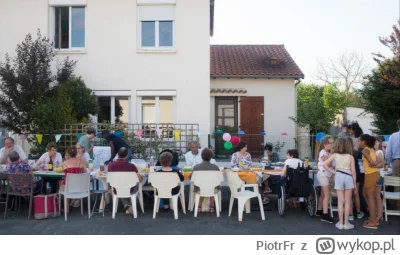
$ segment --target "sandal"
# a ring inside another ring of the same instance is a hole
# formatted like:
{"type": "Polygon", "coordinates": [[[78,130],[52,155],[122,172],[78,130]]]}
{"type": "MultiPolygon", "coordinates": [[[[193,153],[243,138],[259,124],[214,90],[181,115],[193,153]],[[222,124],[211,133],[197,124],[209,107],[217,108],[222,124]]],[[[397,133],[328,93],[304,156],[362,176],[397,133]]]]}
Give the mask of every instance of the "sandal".
{"type": "Polygon", "coordinates": [[[373,229],[378,229],[379,223],[375,223],[375,224],[368,221],[365,221],[363,225],[363,227],[373,229]]]}

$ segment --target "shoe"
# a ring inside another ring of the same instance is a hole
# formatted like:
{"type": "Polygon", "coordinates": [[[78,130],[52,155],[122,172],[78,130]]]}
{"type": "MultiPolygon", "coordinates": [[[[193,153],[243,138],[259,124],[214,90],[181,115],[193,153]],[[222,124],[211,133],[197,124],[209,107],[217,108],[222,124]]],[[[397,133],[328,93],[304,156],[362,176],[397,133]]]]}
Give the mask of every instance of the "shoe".
{"type": "Polygon", "coordinates": [[[72,206],[75,208],[78,208],[80,205],[80,200],[79,199],[75,199],[72,206]]]}
{"type": "Polygon", "coordinates": [[[354,221],[354,216],[353,215],[349,215],[348,221],[349,220],[350,221],[354,221]]]}
{"type": "Polygon", "coordinates": [[[339,222],[338,221],[335,225],[337,229],[338,228],[339,230],[343,230],[344,229],[344,225],[339,222]]]}
{"type": "Polygon", "coordinates": [[[266,197],[264,197],[263,200],[263,204],[268,204],[269,203],[269,199],[266,197]]]}
{"type": "Polygon", "coordinates": [[[357,219],[362,219],[364,216],[364,214],[361,210],[358,214],[357,212],[357,219]]]}
{"type": "Polygon", "coordinates": [[[329,223],[334,223],[334,221],[332,217],[331,218],[329,214],[323,214],[321,217],[321,221],[323,221],[329,223]]]}
{"type": "Polygon", "coordinates": [[[315,216],[319,216],[318,217],[323,215],[323,210],[317,210],[315,216]]]}
{"type": "Polygon", "coordinates": [[[365,223],[364,221],[363,227],[366,228],[374,229],[378,229],[378,225],[379,227],[378,223],[375,223],[375,224],[371,222],[367,221],[365,223]]]}
{"type": "Polygon", "coordinates": [[[354,229],[354,225],[350,223],[346,223],[348,224],[344,224],[343,229],[346,230],[354,229]]]}
{"type": "Polygon", "coordinates": [[[128,206],[124,209],[126,209],[126,212],[124,213],[129,214],[133,214],[133,210],[131,206],[128,206]]]}

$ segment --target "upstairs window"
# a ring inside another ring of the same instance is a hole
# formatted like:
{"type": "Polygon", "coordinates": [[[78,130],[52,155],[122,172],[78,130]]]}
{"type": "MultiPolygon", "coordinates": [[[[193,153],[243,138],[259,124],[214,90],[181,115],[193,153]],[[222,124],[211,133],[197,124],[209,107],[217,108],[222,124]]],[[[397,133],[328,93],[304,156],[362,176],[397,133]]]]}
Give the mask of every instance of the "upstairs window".
{"type": "Polygon", "coordinates": [[[141,21],[141,47],[173,47],[173,21],[141,21]]]}
{"type": "Polygon", "coordinates": [[[56,49],[80,49],[85,48],[86,44],[85,36],[86,30],[86,18],[85,20],[86,12],[85,7],[66,7],[54,7],[54,19],[52,19],[54,23],[54,45],[56,49]]]}

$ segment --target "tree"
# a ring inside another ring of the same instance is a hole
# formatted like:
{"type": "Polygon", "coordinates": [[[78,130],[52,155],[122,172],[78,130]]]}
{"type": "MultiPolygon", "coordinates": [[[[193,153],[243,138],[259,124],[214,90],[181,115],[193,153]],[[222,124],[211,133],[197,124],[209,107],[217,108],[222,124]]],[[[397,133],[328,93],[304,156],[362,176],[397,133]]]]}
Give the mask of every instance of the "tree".
{"type": "Polygon", "coordinates": [[[362,83],[364,77],[368,71],[368,67],[365,62],[364,57],[360,53],[354,52],[346,52],[337,57],[336,59],[330,58],[324,61],[318,60],[318,65],[315,77],[326,84],[337,83],[341,89],[342,88],[346,95],[347,95],[354,89],[355,85],[362,83]]]}
{"type": "Polygon", "coordinates": [[[341,113],[346,106],[346,95],[338,89],[336,84],[329,84],[324,86],[320,86],[313,84],[301,84],[297,86],[297,117],[289,117],[301,127],[309,126],[310,131],[313,135],[320,131],[328,132],[332,122],[336,120],[336,115],[341,113]]]}
{"type": "Polygon", "coordinates": [[[399,23],[399,27],[393,26],[393,33],[387,38],[379,38],[383,45],[389,47],[393,54],[392,58],[387,58],[380,54],[373,54],[375,60],[378,64],[378,67],[368,76],[363,88],[358,91],[360,95],[366,102],[365,107],[366,111],[374,114],[374,120],[372,124],[377,128],[373,132],[384,135],[397,131],[397,128],[395,124],[399,116],[400,108],[400,27],[400,21],[399,23]]]}
{"type": "Polygon", "coordinates": [[[51,71],[51,65],[54,60],[55,54],[54,50],[50,42],[46,37],[42,37],[39,29],[35,41],[29,33],[23,42],[17,45],[16,50],[16,56],[12,58],[7,53],[5,62],[0,62],[0,126],[8,129],[16,133],[34,133],[34,114],[31,113],[38,105],[43,97],[49,95],[51,88],[55,81],[69,79],[72,75],[75,62],[71,61],[67,58],[57,66],[57,75],[53,75],[51,71]]]}

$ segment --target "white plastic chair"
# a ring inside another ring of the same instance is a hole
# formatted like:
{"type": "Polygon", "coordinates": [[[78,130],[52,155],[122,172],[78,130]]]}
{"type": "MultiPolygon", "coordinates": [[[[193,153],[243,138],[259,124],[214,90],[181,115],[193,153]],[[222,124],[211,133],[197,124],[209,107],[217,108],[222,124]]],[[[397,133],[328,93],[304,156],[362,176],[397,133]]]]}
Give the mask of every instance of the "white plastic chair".
{"type": "Polygon", "coordinates": [[[174,214],[175,219],[178,219],[178,197],[180,197],[183,211],[186,215],[185,204],[184,187],[184,183],[180,181],[178,174],[174,172],[170,173],[160,172],[150,172],[148,182],[153,186],[155,191],[154,196],[154,204],[153,217],[155,220],[156,214],[159,210],[160,204],[160,198],[170,199],[170,204],[173,208],[174,214]],[[172,195],[171,190],[180,185],[180,190],[177,195],[172,195]]]}
{"type": "Polygon", "coordinates": [[[243,184],[237,173],[230,171],[226,171],[225,176],[229,186],[231,193],[229,208],[229,216],[231,215],[234,199],[238,199],[238,215],[239,221],[242,221],[244,208],[246,208],[246,213],[250,213],[250,199],[257,197],[259,202],[261,216],[262,220],[265,220],[265,216],[264,211],[262,200],[258,190],[258,184],[243,184]],[[252,187],[255,191],[245,190],[246,187],[252,187]],[[237,190],[240,189],[240,191],[237,190]]]}
{"type": "MultiPolygon", "coordinates": [[[[66,177],[66,182],[64,191],[59,191],[59,199],[61,202],[61,195],[65,196],[64,197],[64,209],[65,221],[67,221],[67,208],[68,206],[67,199],[81,199],[81,213],[83,216],[83,198],[88,198],[88,218],[90,218],[90,173],[83,173],[79,174],[69,173],[66,177]]],[[[61,212],[61,203],[59,203],[59,208],[61,212]]]]}
{"type": "Polygon", "coordinates": [[[110,184],[112,192],[113,202],[112,218],[115,219],[115,215],[117,211],[118,203],[118,198],[130,198],[131,200],[133,212],[133,217],[137,219],[137,212],[136,199],[139,198],[139,203],[144,214],[143,196],[139,187],[137,192],[131,195],[131,188],[136,187],[136,186],[140,187],[140,182],[136,172],[107,172],[107,182],[110,184]],[[115,189],[117,194],[114,194],[113,189],[115,189]]]}
{"type": "Polygon", "coordinates": [[[385,191],[387,186],[400,187],[400,177],[392,176],[384,176],[384,180],[383,189],[382,194],[383,192],[383,201],[385,213],[385,221],[387,221],[387,216],[389,215],[393,215],[400,216],[400,211],[398,210],[387,210],[387,206],[386,201],[387,199],[392,200],[400,200],[400,192],[389,192],[385,191]]]}
{"type": "Polygon", "coordinates": [[[223,181],[223,177],[221,171],[205,171],[197,170],[193,172],[191,180],[195,186],[199,187],[200,191],[192,195],[195,197],[195,206],[194,217],[197,217],[198,209],[199,205],[200,197],[214,197],[217,216],[218,218],[220,214],[220,192],[214,193],[216,187],[220,185],[223,181]]]}

